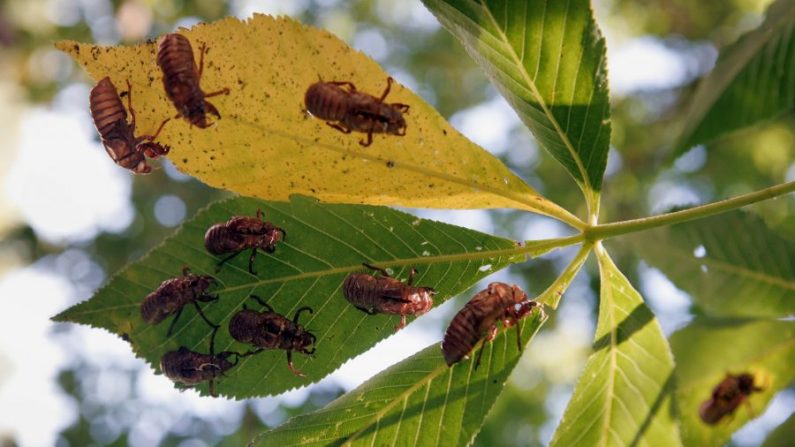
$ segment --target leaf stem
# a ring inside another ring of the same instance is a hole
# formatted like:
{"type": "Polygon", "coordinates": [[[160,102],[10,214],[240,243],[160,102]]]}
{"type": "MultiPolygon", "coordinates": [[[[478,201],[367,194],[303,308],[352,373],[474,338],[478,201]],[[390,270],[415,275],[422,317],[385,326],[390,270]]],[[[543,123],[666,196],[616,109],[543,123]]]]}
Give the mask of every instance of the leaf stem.
{"type": "Polygon", "coordinates": [[[652,229],[657,227],[670,225],[723,213],[729,211],[795,191],[795,181],[777,185],[757,191],[712,203],[674,212],[644,218],[593,226],[584,230],[584,238],[589,241],[597,241],[615,236],[652,229]]]}
{"type": "MultiPolygon", "coordinates": [[[[524,255],[535,257],[555,249],[584,242],[584,233],[579,233],[574,235],[558,238],[529,241],[511,248],[432,256],[420,256],[409,258],[376,261],[375,264],[382,267],[411,266],[427,265],[436,263],[483,259],[524,255]]],[[[259,279],[255,281],[228,287],[222,284],[222,287],[216,290],[217,293],[226,293],[238,290],[247,290],[267,284],[281,283],[285,282],[358,271],[363,268],[360,263],[350,265],[305,272],[293,275],[274,278],[259,279]]],[[[138,306],[138,304],[130,304],[130,306],[138,306]]]]}
{"type": "Polygon", "coordinates": [[[587,193],[584,193],[588,207],[588,223],[590,226],[594,226],[598,224],[598,220],[600,209],[600,201],[601,197],[600,192],[589,189],[587,193]]]}
{"type": "Polygon", "coordinates": [[[589,242],[585,242],[582,246],[577,254],[566,268],[547,289],[538,296],[537,301],[547,305],[554,309],[556,309],[563,294],[588,257],[593,247],[593,243],[589,242]]]}

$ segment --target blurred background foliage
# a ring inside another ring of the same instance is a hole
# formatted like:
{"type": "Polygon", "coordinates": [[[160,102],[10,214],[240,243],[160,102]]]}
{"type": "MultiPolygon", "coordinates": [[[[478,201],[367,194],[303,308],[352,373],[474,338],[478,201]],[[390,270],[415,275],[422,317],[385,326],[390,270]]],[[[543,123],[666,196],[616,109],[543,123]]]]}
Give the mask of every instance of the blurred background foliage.
{"type": "MultiPolygon", "coordinates": [[[[88,119],[87,78],[65,55],[53,49],[53,40],[68,39],[106,44],[135,43],[199,21],[212,21],[231,14],[243,18],[254,12],[286,13],[303,22],[326,28],[377,60],[401,82],[414,89],[471,138],[503,159],[507,165],[549,198],[584,217],[584,203],[574,182],[552,158],[541,153],[530,135],[456,41],[441,28],[417,0],[232,0],[228,2],[173,0],[1,0],[0,5],[0,133],[3,137],[0,168],[7,192],[0,198],[0,258],[2,319],[0,327],[0,422],[0,447],[40,441],[62,445],[241,445],[265,428],[277,425],[292,415],[319,408],[355,384],[333,378],[285,397],[237,403],[195,398],[190,391],[179,393],[141,364],[121,341],[97,330],[37,322],[45,348],[21,358],[14,340],[35,328],[24,323],[27,310],[51,299],[33,285],[43,274],[65,298],[49,306],[49,316],[88,296],[111,275],[161,241],[182,219],[225,194],[183,176],[167,163],[148,177],[133,177],[109,162],[88,119]],[[113,179],[93,184],[92,190],[118,188],[117,207],[72,232],[64,230],[70,210],[54,212],[50,203],[30,204],[37,198],[59,193],[96,205],[92,196],[70,182],[99,173],[113,179]],[[27,383],[29,393],[57,395],[58,422],[40,425],[35,436],[8,415],[27,405],[47,405],[51,397],[29,398],[8,388],[27,383]],[[79,117],[84,140],[70,140],[31,116],[51,113],[79,117]],[[53,383],[18,382],[11,379],[26,367],[55,370],[40,376],[53,383]],[[50,134],[51,145],[31,149],[29,133],[50,134]],[[60,361],[36,366],[51,348],[60,361]],[[99,166],[82,158],[94,150],[99,166]],[[96,347],[92,340],[105,338],[108,342],[96,347]]],[[[768,0],[691,1],[687,0],[594,0],[597,17],[608,41],[613,112],[612,146],[603,195],[603,220],[619,220],[660,212],[673,206],[709,201],[795,179],[793,114],[692,150],[673,162],[669,153],[695,80],[711,68],[718,50],[760,23],[768,0]],[[659,68],[656,77],[641,73],[649,64],[659,68]]],[[[542,446],[550,439],[588,352],[593,332],[598,286],[595,265],[589,263],[567,293],[562,305],[526,353],[476,441],[476,445],[542,446]]],[[[607,243],[615,259],[659,315],[667,335],[697,313],[684,295],[618,241],[607,243]]],[[[502,210],[487,212],[418,211],[423,215],[522,240],[558,236],[566,229],[544,218],[502,210]]],[[[574,253],[566,250],[512,268],[491,278],[516,282],[535,294],[543,290],[574,253]]],[[[795,200],[784,198],[752,208],[784,236],[795,240],[795,200]]],[[[793,410],[791,389],[756,425],[734,437],[735,445],[753,445],[793,410]]],[[[463,304],[463,296],[418,322],[424,337],[419,347],[438,340],[452,313],[463,304]]],[[[383,367],[400,359],[382,358],[383,367]]]]}

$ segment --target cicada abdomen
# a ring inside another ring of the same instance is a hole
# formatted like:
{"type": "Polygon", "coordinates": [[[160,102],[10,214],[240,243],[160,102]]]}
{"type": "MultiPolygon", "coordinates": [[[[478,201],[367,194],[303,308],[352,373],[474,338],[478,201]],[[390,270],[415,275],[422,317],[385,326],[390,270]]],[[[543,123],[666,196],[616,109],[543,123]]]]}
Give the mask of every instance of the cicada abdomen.
{"type": "Polygon", "coordinates": [[[208,113],[220,118],[220,114],[215,106],[205,99],[222,94],[229,94],[230,90],[226,88],[210,93],[205,93],[200,86],[200,80],[203,69],[204,58],[207,48],[204,43],[200,48],[200,61],[198,69],[195,62],[193,51],[190,41],[182,35],[177,33],[172,33],[164,36],[161,40],[158,48],[157,61],[163,74],[163,83],[166,94],[178,111],[179,115],[183,117],[193,125],[202,128],[207,128],[212,124],[207,119],[208,113]]]}
{"type": "Polygon", "coordinates": [[[407,315],[419,316],[429,311],[433,306],[433,296],[437,293],[432,287],[416,287],[412,285],[417,272],[413,267],[406,284],[392,277],[383,269],[365,263],[364,266],[381,273],[381,276],[375,276],[365,273],[353,273],[347,276],[343,284],[343,296],[358,309],[368,314],[387,313],[401,316],[400,324],[395,327],[397,331],[406,325],[406,319],[407,315]]]}
{"type": "MultiPolygon", "coordinates": [[[[453,318],[445,333],[442,344],[442,348],[446,363],[450,366],[468,356],[477,343],[485,339],[484,343],[489,342],[497,335],[497,323],[501,321],[506,328],[516,325],[520,319],[529,314],[539,303],[527,299],[527,295],[516,285],[510,286],[504,283],[494,282],[485,289],[474,296],[453,318]]],[[[518,350],[522,350],[520,328],[517,326],[517,340],[518,350]]],[[[482,347],[475,362],[475,369],[479,364],[483,349],[482,347]]]]}
{"type": "Polygon", "coordinates": [[[355,131],[367,134],[367,139],[359,141],[361,146],[369,146],[372,142],[374,132],[402,136],[406,134],[407,125],[403,114],[408,112],[410,106],[400,103],[385,103],[384,100],[390,91],[393,79],[389,76],[386,88],[380,97],[376,97],[367,93],[358,91],[353,83],[345,81],[317,82],[311,85],[307,90],[304,97],[306,110],[315,117],[325,120],[329,126],[344,133],[355,131]]]}

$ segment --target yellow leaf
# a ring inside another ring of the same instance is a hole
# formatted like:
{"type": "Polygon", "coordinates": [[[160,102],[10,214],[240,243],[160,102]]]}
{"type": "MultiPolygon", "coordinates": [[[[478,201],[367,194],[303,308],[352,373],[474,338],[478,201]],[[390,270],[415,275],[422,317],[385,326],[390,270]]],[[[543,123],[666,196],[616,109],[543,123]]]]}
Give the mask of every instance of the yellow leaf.
{"type": "MultiPolygon", "coordinates": [[[[257,15],[246,21],[231,18],[178,31],[191,40],[197,60],[201,43],[207,43],[201,86],[206,93],[229,87],[231,94],[210,98],[222,115],[211,128],[200,129],[179,118],[167,124],[158,140],[173,147],[168,157],[181,170],[213,186],[249,196],[272,200],[287,200],[291,193],[311,195],[322,201],[438,208],[519,208],[555,217],[577,227],[584,225],[577,217],[542,197],[507,168],[500,160],[462,136],[422,99],[397,83],[385,101],[409,104],[406,136],[375,134],[371,147],[361,147],[358,141],[367,135],[360,133],[343,134],[304,112],[304,95],[308,87],[319,79],[353,82],[358,90],[380,97],[389,75],[375,62],[324,30],[302,25],[289,18],[257,15]]],[[[132,83],[133,103],[138,119],[138,134],[152,133],[163,119],[174,116],[176,111],[165,95],[160,68],[156,64],[157,41],[133,46],[105,47],[62,40],[55,45],[75,58],[96,81],[108,75],[120,91],[126,90],[127,79],[132,83]]]]}

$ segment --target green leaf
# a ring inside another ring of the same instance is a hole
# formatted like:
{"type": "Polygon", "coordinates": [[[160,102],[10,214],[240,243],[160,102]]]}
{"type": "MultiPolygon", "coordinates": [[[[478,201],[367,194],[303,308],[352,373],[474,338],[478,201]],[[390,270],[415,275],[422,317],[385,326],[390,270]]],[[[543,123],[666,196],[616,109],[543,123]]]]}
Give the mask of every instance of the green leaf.
{"type": "Polygon", "coordinates": [[[444,26],[459,39],[478,64],[482,66],[525,124],[531,129],[541,145],[565,167],[582,188],[593,210],[597,204],[608,152],[611,133],[605,50],[605,42],[596,23],[588,0],[547,1],[543,0],[422,0],[444,26]]]}
{"type": "Polygon", "coordinates": [[[601,283],[599,316],[594,345],[594,352],[589,358],[561,422],[552,440],[552,446],[617,446],[642,445],[667,447],[681,445],[677,427],[671,411],[672,384],[674,364],[668,344],[655,317],[644,304],[641,296],[618,269],[601,246],[597,246],[597,255],[600,271],[601,283]]]}
{"type": "Polygon", "coordinates": [[[762,447],[790,447],[792,444],[792,440],[795,439],[795,412],[789,416],[789,418],[773,430],[762,445],[762,447]]]}
{"type": "Polygon", "coordinates": [[[437,305],[468,288],[482,278],[514,262],[524,262],[526,253],[536,254],[560,245],[553,241],[519,247],[512,241],[443,223],[420,219],[388,208],[356,205],[324,205],[306,197],[294,196],[289,203],[240,198],[215,203],[201,212],[142,260],[133,263],[116,276],[91,299],[72,307],[56,317],[57,321],[71,321],[107,329],[131,341],[134,351],[152,365],[157,365],[165,352],[184,346],[199,352],[208,352],[211,331],[192,308],[186,309],[171,338],[165,336],[171,319],[156,326],[147,325],[140,317],[139,303],[164,280],[179,276],[183,265],[189,266],[194,273],[214,275],[220,285],[209,291],[220,295],[219,301],[201,305],[209,320],[223,325],[217,336],[216,350],[246,351],[248,346],[233,341],[226,328],[231,317],[253,293],[262,297],[278,312],[291,318],[299,307],[310,306],[316,313],[303,316],[301,323],[317,336],[317,350],[313,357],[295,354],[295,365],[308,376],[300,379],[289,372],[284,351],[270,351],[246,358],[220,381],[218,391],[224,395],[241,398],[276,394],[320,380],[347,360],[367,350],[380,340],[393,334],[399,317],[386,315],[370,316],[356,309],[342,296],[341,286],[348,273],[366,271],[360,263],[369,262],[392,269],[397,278],[405,280],[412,266],[420,270],[414,284],[434,287],[439,293],[434,300],[437,305]],[[215,263],[221,258],[208,254],[203,246],[204,233],[213,223],[224,222],[232,215],[254,215],[258,208],[264,212],[265,218],[287,231],[286,241],[279,243],[274,254],[259,253],[255,266],[258,276],[248,274],[248,253],[241,254],[214,274],[215,263]]]}
{"type": "MultiPolygon", "coordinates": [[[[493,342],[486,344],[480,366],[474,370],[474,360],[465,360],[450,367],[445,363],[439,343],[435,343],[416,354],[378,374],[356,389],[344,395],[319,411],[295,417],[284,424],[257,437],[250,445],[275,446],[321,446],[332,445],[355,446],[373,446],[400,445],[423,446],[430,445],[461,446],[470,445],[519,358],[514,330],[501,330],[493,342]]],[[[538,308],[521,322],[523,343],[527,344],[547,318],[544,312],[538,308]]]]}
{"type": "MultiPolygon", "coordinates": [[[[567,211],[544,198],[511,171],[500,160],[456,131],[435,109],[411,91],[394,82],[386,101],[410,105],[405,136],[376,134],[370,147],[361,147],[362,133],[345,134],[306,114],[304,95],[317,80],[354,82],[357,90],[378,96],[386,89],[388,74],[377,63],[325,30],[303,25],[288,17],[276,18],[258,14],[245,22],[232,17],[178,31],[192,42],[195,53],[203,42],[208,46],[201,84],[208,92],[228,87],[231,93],[211,98],[222,115],[211,128],[199,129],[182,119],[170,121],[164,128],[158,140],[173,147],[168,156],[177,168],[212,186],[247,196],[270,200],[287,200],[291,194],[308,194],[325,202],[441,208],[516,208],[553,216],[580,229],[582,222],[567,211]]],[[[77,60],[95,81],[109,75],[120,91],[126,90],[126,82],[131,82],[140,133],[153,132],[162,120],[174,116],[175,108],[167,98],[163,87],[161,70],[156,63],[157,43],[108,47],[61,40],[56,46],[77,60]]]]}
{"type": "Polygon", "coordinates": [[[724,134],[773,117],[795,106],[795,0],[778,0],[769,7],[764,24],[745,35],[722,52],[712,72],[702,80],[693,98],[691,107],[684,121],[685,127],[675,147],[675,154],[679,155],[694,145],[707,142],[724,134]]]}
{"type": "Polygon", "coordinates": [[[687,446],[704,447],[724,445],[733,433],[749,420],[763,412],[767,404],[774,394],[789,385],[795,377],[795,321],[755,320],[706,320],[695,322],[671,335],[671,343],[677,363],[676,376],[677,385],[676,400],[682,426],[682,436],[687,446]],[[755,384],[764,389],[753,394],[748,398],[749,406],[741,405],[734,413],[733,417],[727,417],[714,425],[707,425],[701,421],[698,410],[702,403],[710,398],[713,388],[723,380],[727,373],[737,374],[747,372],[755,375],[755,384]]]}
{"type": "Polygon", "coordinates": [[[632,236],[631,240],[645,260],[659,269],[680,288],[691,294],[694,301],[708,316],[787,316],[795,314],[795,244],[773,233],[759,216],[741,211],[736,211],[720,215],[632,236]]]}

